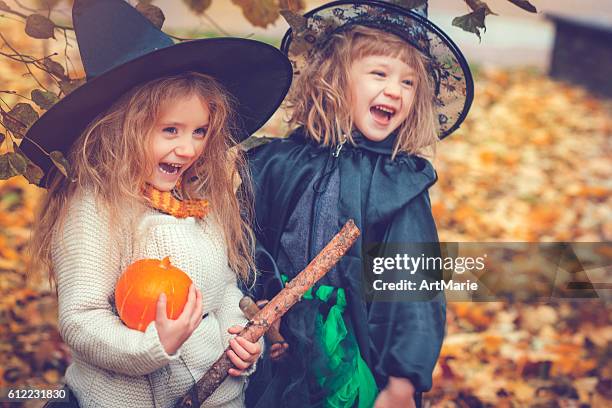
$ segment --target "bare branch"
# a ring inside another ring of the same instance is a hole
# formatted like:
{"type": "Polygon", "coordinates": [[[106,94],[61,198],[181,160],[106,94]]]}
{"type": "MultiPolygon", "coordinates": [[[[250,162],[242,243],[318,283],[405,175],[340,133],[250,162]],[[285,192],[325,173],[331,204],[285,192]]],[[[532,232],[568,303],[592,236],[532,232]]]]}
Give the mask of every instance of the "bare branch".
{"type": "MultiPolygon", "coordinates": [[[[23,62],[25,66],[29,73],[41,88],[48,91],[48,90],[34,75],[29,67],[28,62],[22,59],[21,62],[23,62]]],[[[22,56],[15,48],[11,46],[4,36],[0,33],[0,37],[9,48],[16,54],[20,56],[22,56]]]]}
{"type": "MultiPolygon", "coordinates": [[[[27,15],[15,10],[10,9],[8,10],[2,10],[6,13],[12,14],[22,18],[25,20],[28,16],[27,15]]],[[[60,25],[52,21],[53,25],[54,23],[54,28],[59,29],[71,30],[74,31],[74,28],[72,27],[60,25]]]]}
{"type": "Polygon", "coordinates": [[[27,137],[24,137],[23,140],[27,140],[33,144],[44,154],[49,157],[50,157],[50,153],[48,152],[36,142],[33,140],[27,137]]]}
{"type": "Polygon", "coordinates": [[[15,10],[9,9],[4,9],[6,10],[2,10],[6,13],[12,14],[20,17],[24,19],[28,18],[26,17],[28,16],[15,10]]]}
{"type": "Polygon", "coordinates": [[[14,95],[19,97],[33,102],[34,101],[30,98],[26,96],[20,94],[15,91],[5,90],[0,90],[0,93],[4,93],[14,95]]]}
{"type": "MultiPolygon", "coordinates": [[[[0,97],[0,102],[5,104],[7,108],[9,111],[11,108],[11,107],[4,99],[0,97]]],[[[0,105],[0,111],[1,113],[5,112],[0,105]]],[[[0,124],[4,125],[1,121],[0,124]]]]}
{"type": "Polygon", "coordinates": [[[64,51],[65,69],[66,73],[69,73],[69,69],[68,65],[69,61],[74,68],[74,66],[68,56],[67,49],[68,51],[68,41],[67,30],[63,30],[63,32],[65,40],[65,44],[64,51]]]}
{"type": "Polygon", "coordinates": [[[17,22],[21,23],[25,23],[26,22],[22,20],[11,16],[8,16],[4,14],[0,14],[0,18],[3,18],[8,20],[17,22]]]}
{"type": "Polygon", "coordinates": [[[189,38],[184,38],[173,35],[166,33],[169,37],[178,41],[184,42],[185,41],[189,41],[194,40],[189,38]]]}
{"type": "Polygon", "coordinates": [[[205,12],[203,12],[202,15],[202,17],[208,21],[214,27],[221,33],[226,36],[232,36],[227,32],[220,26],[205,12]]]}
{"type": "Polygon", "coordinates": [[[13,0],[19,7],[27,11],[31,12],[36,13],[40,11],[42,10],[34,9],[32,8],[24,5],[18,0],[13,0]]]}

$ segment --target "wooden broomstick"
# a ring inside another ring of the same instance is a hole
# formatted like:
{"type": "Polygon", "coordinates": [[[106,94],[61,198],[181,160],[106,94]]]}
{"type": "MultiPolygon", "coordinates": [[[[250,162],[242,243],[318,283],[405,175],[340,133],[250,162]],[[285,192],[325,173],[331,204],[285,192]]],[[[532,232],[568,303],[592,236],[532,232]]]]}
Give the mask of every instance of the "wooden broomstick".
{"type": "MultiPolygon", "coordinates": [[[[335,265],[354,243],[360,233],[353,220],[349,220],[340,231],[310,263],[293,279],[268,303],[253,317],[238,335],[252,342],[259,340],[276,320],[282,317],[293,305],[299,301],[305,292],[309,289],[335,265]]],[[[228,370],[234,366],[227,355],[228,348],[204,375],[181,399],[175,406],[176,408],[199,407],[218,387],[228,375],[228,370]]]]}
{"type": "MultiPolygon", "coordinates": [[[[252,298],[248,296],[244,296],[239,302],[239,306],[242,311],[246,317],[250,320],[254,319],[260,310],[259,306],[256,304],[252,298]]],[[[270,325],[265,334],[266,338],[272,343],[286,343],[286,341],[279,331],[277,327],[271,324],[270,325]]]]}

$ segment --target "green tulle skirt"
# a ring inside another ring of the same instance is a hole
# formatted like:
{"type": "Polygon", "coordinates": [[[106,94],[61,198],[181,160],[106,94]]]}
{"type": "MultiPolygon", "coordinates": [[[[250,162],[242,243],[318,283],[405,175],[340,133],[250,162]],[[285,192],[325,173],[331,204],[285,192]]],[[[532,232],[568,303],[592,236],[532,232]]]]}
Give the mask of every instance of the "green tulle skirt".
{"type": "MultiPolygon", "coordinates": [[[[345,322],[344,315],[347,303],[344,289],[321,284],[314,294],[311,288],[302,296],[305,301],[316,299],[325,303],[328,308],[327,314],[317,313],[315,324],[315,336],[322,351],[321,357],[312,361],[310,373],[316,380],[317,384],[326,392],[324,407],[335,408],[347,408],[352,407],[371,408],[374,404],[378,391],[376,383],[372,373],[362,357],[355,337],[345,322]]],[[[288,279],[283,276],[284,284],[288,279]]]]}

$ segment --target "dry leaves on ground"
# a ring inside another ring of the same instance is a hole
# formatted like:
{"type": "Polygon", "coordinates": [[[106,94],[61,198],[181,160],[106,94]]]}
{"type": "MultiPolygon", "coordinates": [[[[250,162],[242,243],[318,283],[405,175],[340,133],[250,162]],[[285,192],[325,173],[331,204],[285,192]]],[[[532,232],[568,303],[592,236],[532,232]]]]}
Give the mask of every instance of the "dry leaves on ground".
{"type": "MultiPolygon", "coordinates": [[[[483,72],[477,79],[477,92],[472,112],[461,130],[440,144],[436,164],[440,179],[432,191],[433,207],[442,241],[542,241],[565,240],[603,241],[612,239],[612,181],[609,164],[611,146],[609,105],[576,88],[552,81],[541,75],[524,71],[495,71],[483,72]]],[[[506,407],[609,406],[612,402],[612,373],[610,369],[612,334],[610,306],[596,300],[542,304],[477,303],[450,303],[448,307],[448,331],[439,362],[434,373],[434,388],[427,396],[427,403],[436,407],[506,407]]],[[[21,178],[0,182],[0,387],[24,385],[41,386],[58,383],[70,359],[57,331],[55,297],[25,277],[25,246],[33,220],[33,209],[41,192],[21,178]]],[[[284,129],[278,119],[266,128],[273,133],[284,129]]]]}

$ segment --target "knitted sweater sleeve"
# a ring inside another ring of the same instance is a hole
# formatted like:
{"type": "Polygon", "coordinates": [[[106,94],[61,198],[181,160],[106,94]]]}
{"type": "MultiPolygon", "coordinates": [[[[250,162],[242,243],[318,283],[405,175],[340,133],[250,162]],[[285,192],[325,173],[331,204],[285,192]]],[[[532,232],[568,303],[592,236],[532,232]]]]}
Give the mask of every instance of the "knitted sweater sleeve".
{"type": "MultiPolygon", "coordinates": [[[[239,303],[243,295],[239,288],[237,286],[235,280],[234,280],[226,285],[223,297],[223,302],[217,311],[217,317],[219,322],[222,338],[225,345],[229,344],[229,340],[235,336],[227,332],[228,328],[234,325],[239,325],[244,326],[248,321],[239,307],[239,303]]],[[[230,271],[229,273],[234,273],[230,271]]]]}
{"type": "Polygon", "coordinates": [[[53,237],[53,263],[57,279],[59,311],[59,330],[65,342],[80,359],[104,369],[128,375],[137,376],[148,374],[179,358],[179,354],[168,355],[161,344],[154,323],[150,324],[144,333],[130,329],[124,325],[114,311],[113,304],[115,284],[122,271],[120,250],[122,242],[115,242],[110,235],[110,221],[103,211],[99,211],[93,197],[85,196],[72,201],[63,229],[57,230],[53,237]]]}
{"type": "MultiPolygon", "coordinates": [[[[230,283],[227,284],[223,298],[224,300],[217,312],[217,317],[220,325],[221,335],[225,345],[229,345],[229,340],[236,336],[227,332],[228,328],[234,325],[238,325],[245,326],[248,321],[244,314],[239,307],[239,303],[244,295],[238,287],[236,281],[235,274],[228,266],[227,273],[231,276],[230,283]]],[[[256,362],[244,371],[243,375],[247,376],[252,374],[256,368],[256,362]]],[[[259,343],[262,348],[262,352],[259,356],[263,355],[264,337],[259,340],[259,343]]]]}

